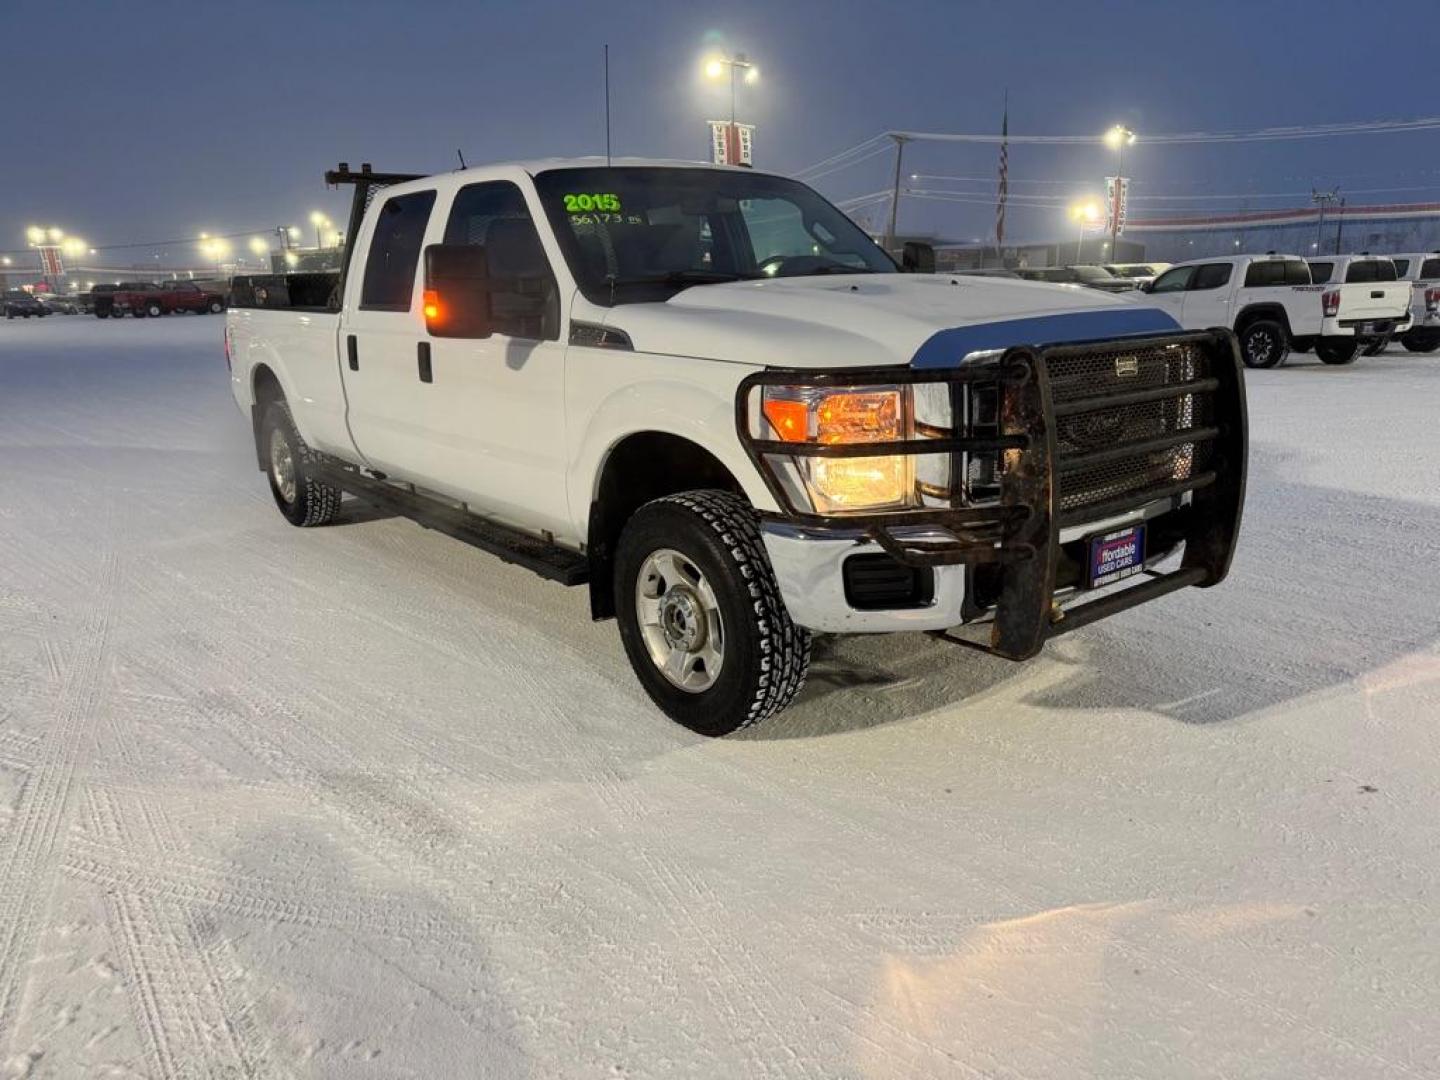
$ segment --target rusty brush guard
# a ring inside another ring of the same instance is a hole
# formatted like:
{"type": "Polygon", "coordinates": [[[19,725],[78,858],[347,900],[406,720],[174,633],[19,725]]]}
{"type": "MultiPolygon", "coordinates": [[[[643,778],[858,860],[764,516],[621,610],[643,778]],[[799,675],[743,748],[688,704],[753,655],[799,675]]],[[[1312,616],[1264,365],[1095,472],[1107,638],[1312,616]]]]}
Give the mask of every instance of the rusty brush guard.
{"type": "Polygon", "coordinates": [[[1189,585],[1209,587],[1226,577],[1235,547],[1244,499],[1248,445],[1246,402],[1240,357],[1232,333],[1220,329],[1038,348],[1015,347],[998,354],[978,355],[953,368],[874,367],[831,370],[771,369],[747,377],[736,394],[739,436],[782,512],[766,516],[801,526],[858,529],[896,559],[911,566],[992,565],[998,578],[989,651],[1016,660],[1035,655],[1046,639],[1189,585]],[[1168,538],[1185,543],[1181,567],[1061,610],[1056,604],[1057,570],[1062,561],[1061,529],[1105,521],[1167,499],[1168,538]],[[799,387],[820,392],[895,385],[914,387],[903,439],[860,443],[795,442],[771,438],[760,408],[764,387],[799,387]],[[806,502],[796,464],[803,458],[879,457],[905,455],[915,462],[912,505],[875,511],[816,514],[806,502]],[[933,408],[937,395],[948,401],[948,423],[919,416],[922,394],[933,408]]]}

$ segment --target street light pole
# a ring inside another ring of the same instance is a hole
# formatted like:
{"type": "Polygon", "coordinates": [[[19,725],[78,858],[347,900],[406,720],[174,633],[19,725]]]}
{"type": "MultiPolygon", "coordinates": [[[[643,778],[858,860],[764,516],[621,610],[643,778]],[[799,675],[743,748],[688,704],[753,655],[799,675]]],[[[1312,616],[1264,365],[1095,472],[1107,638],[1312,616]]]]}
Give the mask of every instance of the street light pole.
{"type": "Polygon", "coordinates": [[[1119,152],[1117,172],[1110,203],[1111,226],[1110,257],[1112,261],[1118,260],[1118,228],[1125,187],[1124,166],[1125,148],[1135,142],[1136,132],[1118,123],[1105,133],[1104,140],[1106,144],[1119,152]]]}

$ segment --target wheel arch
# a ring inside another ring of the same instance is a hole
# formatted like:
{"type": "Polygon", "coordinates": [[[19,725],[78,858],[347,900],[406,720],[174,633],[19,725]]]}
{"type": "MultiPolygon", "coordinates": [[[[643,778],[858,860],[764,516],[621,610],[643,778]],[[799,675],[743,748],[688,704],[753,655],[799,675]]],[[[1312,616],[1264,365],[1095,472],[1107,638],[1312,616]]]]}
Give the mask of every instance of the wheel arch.
{"type": "Polygon", "coordinates": [[[1241,310],[1235,321],[1235,332],[1238,336],[1252,323],[1261,319],[1268,319],[1278,322],[1284,330],[1288,340],[1293,334],[1287,311],[1282,304],[1274,303],[1258,303],[1249,305],[1241,310]]]}
{"type": "Polygon", "coordinates": [[[596,471],[586,530],[586,546],[590,564],[589,587],[593,619],[604,619],[615,615],[613,584],[614,553],[621,531],[634,512],[649,501],[689,490],[706,489],[725,491],[751,501],[737,473],[712,451],[689,437],[661,430],[649,429],[629,432],[612,443],[596,471]]]}
{"type": "Polygon", "coordinates": [[[287,400],[284,388],[277,374],[267,363],[258,362],[252,368],[248,377],[251,394],[251,414],[253,439],[256,451],[258,469],[266,472],[267,464],[260,437],[264,413],[272,402],[287,400]]]}

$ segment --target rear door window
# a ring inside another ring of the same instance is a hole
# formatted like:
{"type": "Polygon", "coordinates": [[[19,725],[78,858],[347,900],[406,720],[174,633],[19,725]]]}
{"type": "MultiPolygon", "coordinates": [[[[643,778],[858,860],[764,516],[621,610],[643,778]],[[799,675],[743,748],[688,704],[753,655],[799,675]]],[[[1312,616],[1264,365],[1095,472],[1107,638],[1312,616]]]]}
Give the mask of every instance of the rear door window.
{"type": "Polygon", "coordinates": [[[395,196],[386,200],[379,210],[366,261],[360,307],[364,310],[404,312],[410,309],[414,283],[424,235],[436,195],[432,190],[395,196]]]}
{"type": "Polygon", "coordinates": [[[1422,264],[1419,276],[1421,280],[1430,280],[1440,278],[1440,258],[1434,259],[1427,258],[1422,264]]]}
{"type": "Polygon", "coordinates": [[[1190,290],[1194,291],[1215,289],[1224,286],[1230,280],[1232,267],[1230,263],[1219,263],[1199,266],[1190,284],[1190,290]]]}

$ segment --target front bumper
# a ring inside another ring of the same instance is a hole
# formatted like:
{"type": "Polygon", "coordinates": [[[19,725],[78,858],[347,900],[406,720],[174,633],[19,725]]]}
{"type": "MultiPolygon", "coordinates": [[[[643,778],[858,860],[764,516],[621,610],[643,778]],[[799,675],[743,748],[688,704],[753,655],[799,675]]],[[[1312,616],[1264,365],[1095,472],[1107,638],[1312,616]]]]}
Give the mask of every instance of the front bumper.
{"type": "Polygon", "coordinates": [[[788,609],[798,624],[837,633],[948,629],[967,621],[991,621],[989,651],[1017,660],[1033,656],[1048,638],[1188,585],[1212,586],[1226,576],[1236,542],[1244,495],[1248,439],[1243,378],[1234,336],[1222,330],[1034,349],[1022,347],[949,369],[879,368],[832,371],[766,371],[745,379],[736,400],[741,438],[782,512],[763,516],[763,535],[788,609]],[[955,416],[972,415],[961,408],[962,395],[984,386],[999,397],[994,428],[980,433],[965,423],[920,431],[902,440],[858,447],[778,441],[760,436],[759,388],[797,383],[828,387],[947,383],[955,416]],[[943,455],[951,459],[949,489],[926,491],[921,506],[880,514],[820,515],[798,505],[783,472],[796,456],[943,455]],[[1153,521],[1146,574],[1095,594],[1078,589],[1076,552],[1084,536],[1140,520],[1153,521]],[[861,610],[846,597],[845,563],[856,556],[879,554],[934,575],[926,602],[888,610],[861,610]],[[998,495],[977,501],[966,490],[971,458],[987,455],[1000,462],[998,495]],[[1153,566],[1184,546],[1178,568],[1162,573],[1153,566]]]}

